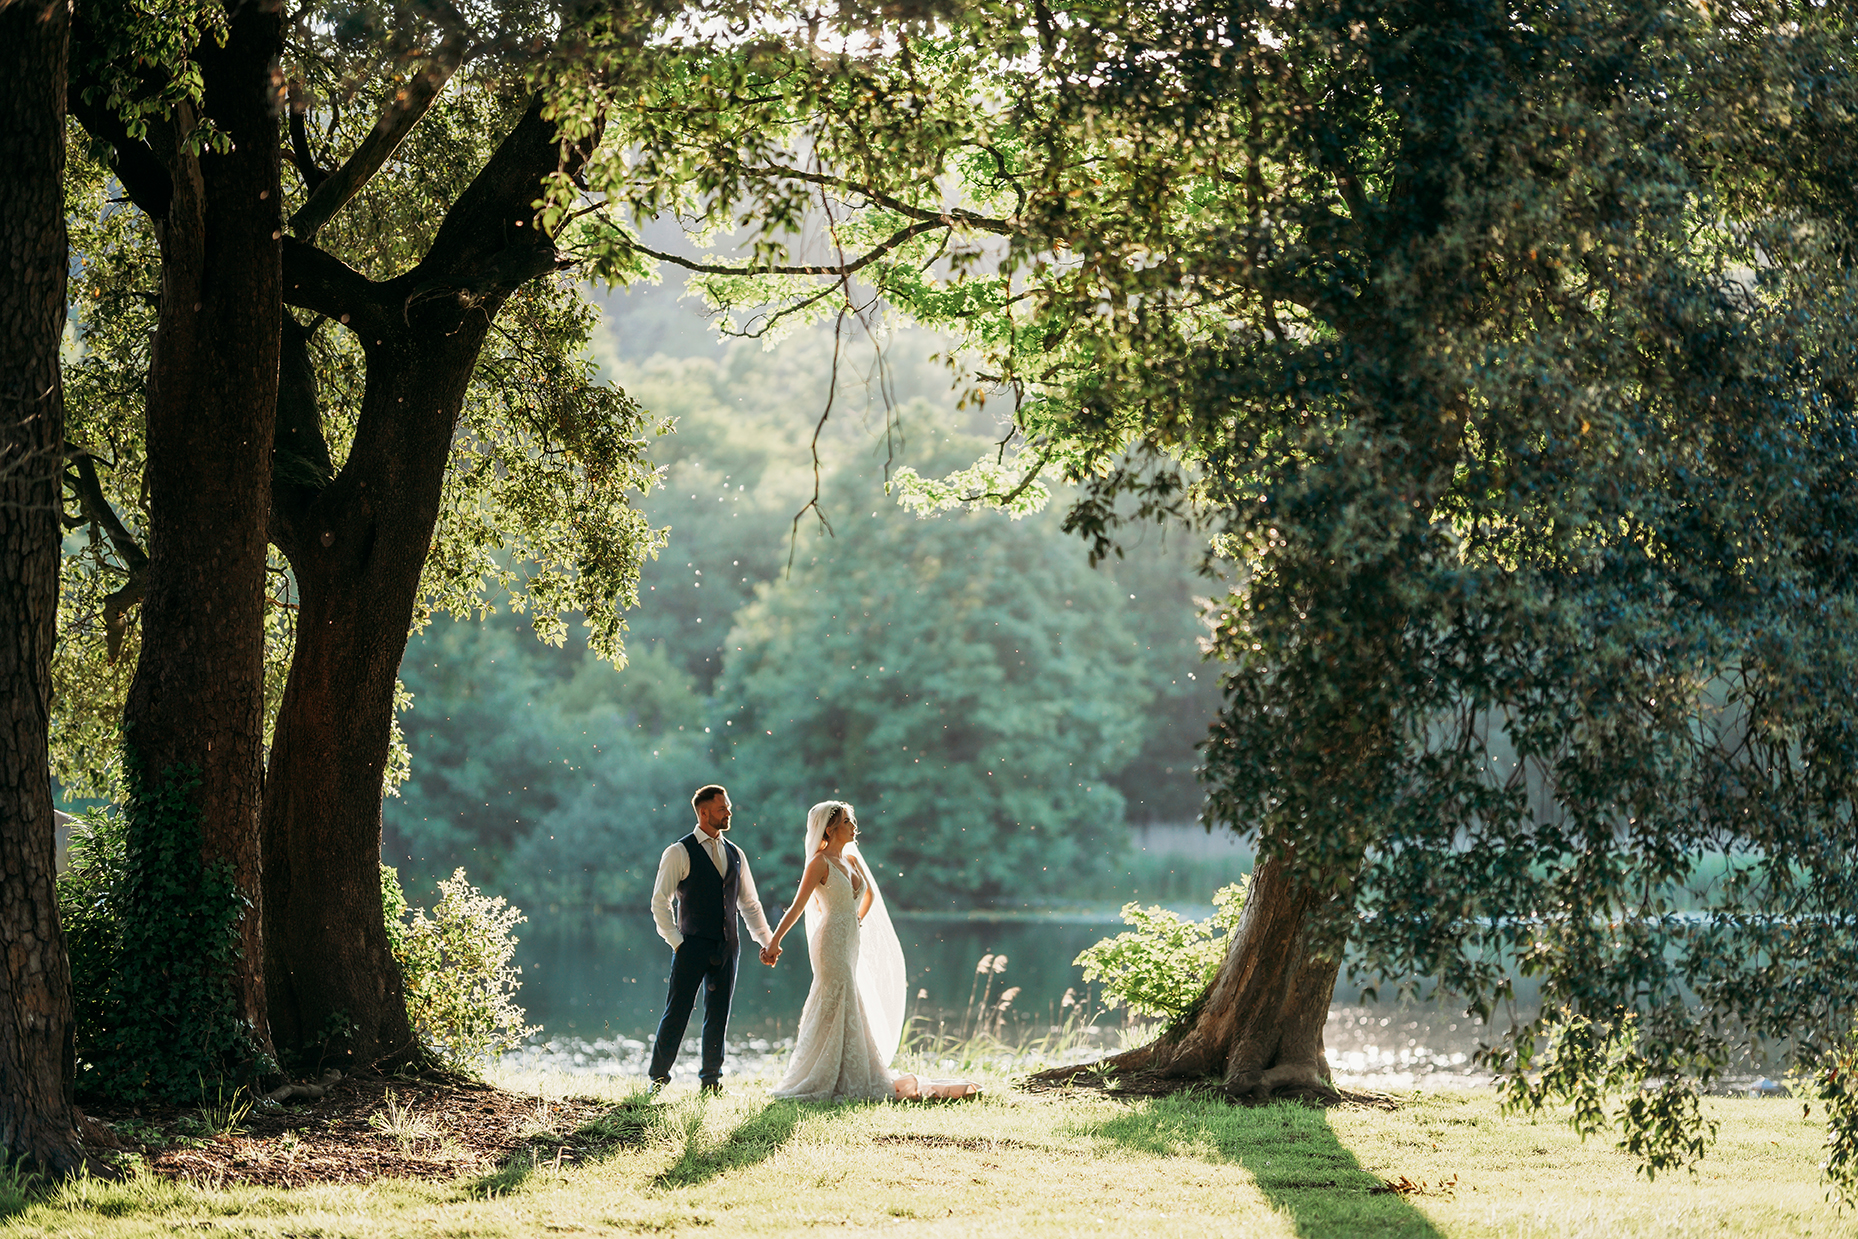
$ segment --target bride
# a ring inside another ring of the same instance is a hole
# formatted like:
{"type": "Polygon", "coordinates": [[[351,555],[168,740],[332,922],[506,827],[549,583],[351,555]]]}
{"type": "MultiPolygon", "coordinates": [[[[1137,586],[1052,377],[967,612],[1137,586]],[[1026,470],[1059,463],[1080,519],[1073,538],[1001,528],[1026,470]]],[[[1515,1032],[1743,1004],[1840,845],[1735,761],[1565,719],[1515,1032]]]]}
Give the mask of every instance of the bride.
{"type": "Polygon", "coordinates": [[[901,1038],[907,981],[902,953],[876,883],[856,847],[857,823],[850,804],[831,800],[815,805],[808,814],[805,851],[808,861],[793,902],[760,957],[771,966],[778,960],[781,940],[804,910],[813,981],[804,1005],[792,1059],[773,1096],[803,1100],[958,1098],[978,1093],[978,1086],[966,1081],[925,1081],[889,1070],[901,1038]]]}

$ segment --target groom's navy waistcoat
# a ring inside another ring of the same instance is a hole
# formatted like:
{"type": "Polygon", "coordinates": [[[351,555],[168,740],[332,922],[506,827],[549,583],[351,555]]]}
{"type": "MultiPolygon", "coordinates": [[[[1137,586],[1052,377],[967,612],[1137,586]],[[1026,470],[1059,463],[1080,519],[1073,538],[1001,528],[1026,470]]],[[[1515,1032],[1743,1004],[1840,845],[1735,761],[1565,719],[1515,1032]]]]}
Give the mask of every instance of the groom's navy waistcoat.
{"type": "Polygon", "coordinates": [[[686,937],[721,938],[732,952],[738,948],[737,905],[740,870],[739,850],[724,840],[727,872],[719,875],[713,860],[693,833],[680,840],[690,859],[689,875],[677,886],[679,931],[686,937]]]}

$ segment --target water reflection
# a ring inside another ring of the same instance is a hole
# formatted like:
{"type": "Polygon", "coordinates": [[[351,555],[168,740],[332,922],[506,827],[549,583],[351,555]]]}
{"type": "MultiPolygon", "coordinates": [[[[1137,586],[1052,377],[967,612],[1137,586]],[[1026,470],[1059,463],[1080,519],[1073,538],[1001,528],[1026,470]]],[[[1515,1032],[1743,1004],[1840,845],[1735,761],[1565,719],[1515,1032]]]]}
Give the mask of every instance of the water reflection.
{"type": "Polygon", "coordinates": [[[1489,1083],[1492,1076],[1476,1067],[1473,1059],[1481,1044],[1492,1039],[1489,1026],[1439,1004],[1358,1005],[1332,1004],[1323,1037],[1330,1065],[1340,1084],[1383,1089],[1422,1087],[1471,1087],[1489,1083]]]}
{"type": "MultiPolygon", "coordinates": [[[[894,921],[909,970],[912,1015],[946,1023],[953,1032],[965,1018],[975,1019],[983,994],[996,1004],[1005,989],[1020,989],[1007,1014],[1010,1021],[1056,1020],[1065,990],[1086,988],[1072,961],[1081,950],[1121,927],[1119,921],[1085,917],[1005,921],[899,914],[894,921]],[[1005,957],[1005,967],[979,977],[975,968],[983,956],[1005,957]]],[[[670,953],[646,914],[606,916],[585,925],[560,924],[529,927],[516,953],[525,982],[518,998],[531,1020],[558,1037],[641,1039],[655,1027],[665,1000],[670,953]]],[[[793,1034],[811,977],[803,938],[790,938],[780,966],[770,970],[756,962],[751,943],[744,949],[731,1021],[731,1037],[777,1040],[793,1034]]]]}

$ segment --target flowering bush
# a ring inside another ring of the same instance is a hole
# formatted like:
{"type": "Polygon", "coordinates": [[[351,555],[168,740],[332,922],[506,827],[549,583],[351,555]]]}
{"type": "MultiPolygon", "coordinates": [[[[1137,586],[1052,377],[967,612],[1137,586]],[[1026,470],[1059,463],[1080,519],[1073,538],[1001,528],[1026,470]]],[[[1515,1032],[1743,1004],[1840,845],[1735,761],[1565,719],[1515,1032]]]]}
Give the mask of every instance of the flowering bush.
{"type": "Polygon", "coordinates": [[[1137,1015],[1177,1020],[1205,993],[1226,950],[1228,932],[1237,925],[1245,898],[1245,882],[1222,887],[1214,896],[1215,914],[1205,921],[1191,921],[1161,907],[1142,908],[1132,902],[1122,907],[1121,918],[1135,930],[1102,940],[1081,952],[1075,959],[1086,981],[1101,981],[1104,1005],[1111,1009],[1125,1005],[1137,1015]]]}
{"type": "Polygon", "coordinates": [[[438,883],[441,898],[431,911],[408,907],[394,868],[382,866],[383,907],[391,948],[403,972],[410,1019],[423,1045],[445,1064],[456,1069],[472,1069],[488,1057],[515,1047],[540,1028],[525,1025],[525,1011],[513,1002],[521,970],[510,965],[518,941],[510,931],[528,919],[501,897],[488,897],[469,883],[462,868],[438,883]]]}

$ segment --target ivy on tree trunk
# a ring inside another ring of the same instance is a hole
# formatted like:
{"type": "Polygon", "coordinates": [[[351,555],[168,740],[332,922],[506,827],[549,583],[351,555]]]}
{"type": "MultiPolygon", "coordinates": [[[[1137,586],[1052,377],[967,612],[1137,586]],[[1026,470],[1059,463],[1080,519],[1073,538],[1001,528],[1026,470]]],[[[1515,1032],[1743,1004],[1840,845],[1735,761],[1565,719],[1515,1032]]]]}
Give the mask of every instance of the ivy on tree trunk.
{"type": "MultiPolygon", "coordinates": [[[[207,35],[193,51],[203,89],[197,104],[182,100],[148,123],[148,142],[134,138],[120,117],[98,104],[95,83],[73,83],[72,106],[88,129],[112,145],[115,169],[130,197],[153,220],[161,251],[160,310],[146,393],[148,538],[139,659],[124,709],[125,739],[150,789],[199,780],[186,802],[196,818],[202,862],[226,866],[244,907],[230,985],[257,1052],[267,1052],[258,849],[258,812],[263,780],[263,609],[272,440],[276,411],[281,296],[279,147],[281,10],[275,2],[229,5],[224,42],[207,35]]],[[[131,845],[158,846],[173,823],[137,820],[131,806],[131,845]]],[[[87,30],[84,34],[102,48],[121,31],[87,30]]],[[[204,956],[197,968],[217,971],[204,956]]]]}

